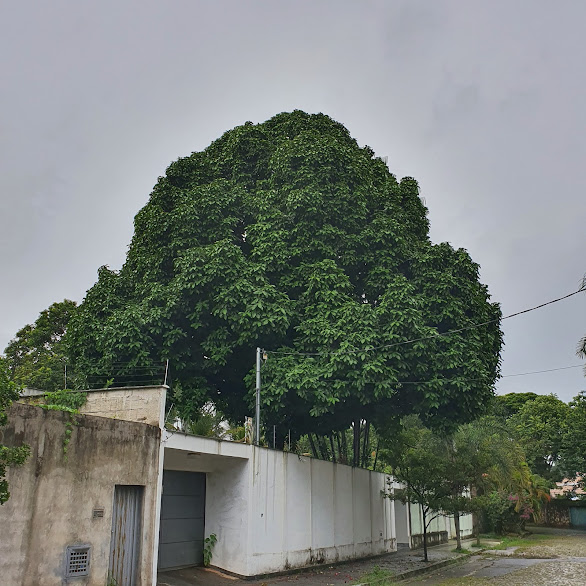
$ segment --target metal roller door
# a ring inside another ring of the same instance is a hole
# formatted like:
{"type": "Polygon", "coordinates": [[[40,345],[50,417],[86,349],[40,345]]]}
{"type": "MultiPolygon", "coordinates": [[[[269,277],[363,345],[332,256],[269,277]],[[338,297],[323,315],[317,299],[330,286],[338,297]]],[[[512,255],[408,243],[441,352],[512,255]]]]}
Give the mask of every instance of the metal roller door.
{"type": "Polygon", "coordinates": [[[158,565],[159,570],[203,564],[203,551],[206,477],[204,473],[164,470],[163,475],[163,487],[161,509],[159,550],[158,565]]]}

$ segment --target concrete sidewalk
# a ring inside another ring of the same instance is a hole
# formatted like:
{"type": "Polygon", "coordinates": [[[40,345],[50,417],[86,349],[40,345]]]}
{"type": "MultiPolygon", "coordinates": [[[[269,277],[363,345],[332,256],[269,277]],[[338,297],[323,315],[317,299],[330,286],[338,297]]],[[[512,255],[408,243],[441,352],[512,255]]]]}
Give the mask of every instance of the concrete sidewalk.
{"type": "MultiPolygon", "coordinates": [[[[423,562],[423,549],[411,550],[406,547],[401,548],[396,552],[386,554],[365,560],[346,562],[334,565],[324,565],[285,575],[269,576],[259,579],[247,580],[230,577],[212,568],[198,567],[159,573],[158,586],[191,586],[195,585],[218,586],[267,586],[272,585],[285,586],[289,583],[293,583],[297,586],[334,586],[357,583],[363,575],[378,567],[391,573],[395,580],[405,579],[426,572],[432,571],[467,557],[472,554],[454,552],[456,545],[455,541],[428,548],[428,562],[423,562]]],[[[474,538],[462,541],[463,548],[469,548],[475,542],[474,538]]]]}

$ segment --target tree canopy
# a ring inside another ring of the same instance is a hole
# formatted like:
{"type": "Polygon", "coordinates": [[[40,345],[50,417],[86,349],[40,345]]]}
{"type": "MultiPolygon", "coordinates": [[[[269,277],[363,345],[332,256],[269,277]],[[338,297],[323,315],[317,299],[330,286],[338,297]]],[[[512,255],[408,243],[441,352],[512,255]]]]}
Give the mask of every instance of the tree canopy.
{"type": "Polygon", "coordinates": [[[64,368],[66,360],[66,349],[63,338],[66,332],[68,323],[76,308],[76,302],[65,299],[64,301],[54,303],[48,308],[42,311],[36,321],[21,328],[5,349],[5,356],[12,381],[18,385],[49,391],[53,391],[64,388],[64,368]]]}
{"type": "Polygon", "coordinates": [[[560,460],[560,454],[566,434],[567,421],[570,411],[569,406],[552,394],[539,396],[533,400],[525,402],[516,414],[512,416],[511,421],[521,445],[525,451],[527,462],[533,472],[551,480],[560,479],[560,471],[557,465],[560,460]]]}
{"type": "Polygon", "coordinates": [[[119,273],[102,266],[97,283],[90,290],[71,323],[68,344],[77,369],[89,375],[113,372],[122,364],[127,371],[170,358],[173,375],[173,400],[187,416],[210,399],[230,418],[239,420],[253,408],[255,346],[270,350],[263,368],[262,415],[264,424],[276,425],[280,435],[346,429],[351,421],[417,412],[425,419],[440,422],[468,421],[484,409],[498,375],[501,340],[499,305],[490,302],[487,287],[479,282],[479,268],[464,250],[430,242],[427,213],[414,178],[397,179],[368,146],[361,148],[342,125],[322,114],[311,115],[296,110],[255,125],[249,122],[226,133],[206,149],[172,163],[135,219],[135,230],[125,263],[119,273]]]}

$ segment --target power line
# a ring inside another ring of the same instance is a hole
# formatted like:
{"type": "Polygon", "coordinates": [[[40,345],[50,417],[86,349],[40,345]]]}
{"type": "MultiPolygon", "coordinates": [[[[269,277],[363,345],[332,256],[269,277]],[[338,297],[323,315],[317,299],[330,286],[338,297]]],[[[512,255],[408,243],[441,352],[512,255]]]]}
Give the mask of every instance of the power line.
{"type": "MultiPolygon", "coordinates": [[[[436,378],[431,380],[415,381],[394,381],[393,384],[398,385],[415,385],[434,384],[440,382],[459,382],[463,383],[470,382],[481,382],[486,379],[474,378],[464,378],[454,377],[452,378],[436,378]]],[[[577,368],[583,368],[583,365],[572,365],[574,366],[569,366],[550,369],[505,375],[502,375],[500,378],[514,377],[538,374],[577,368]]],[[[322,379],[323,382],[331,382],[354,383],[355,381],[340,379],[322,379]]],[[[364,384],[373,384],[386,382],[390,381],[368,381],[364,384]]]]}
{"type": "Polygon", "coordinates": [[[582,282],[579,289],[561,297],[546,302],[539,305],[516,312],[503,317],[494,319],[464,327],[443,332],[438,332],[432,335],[389,344],[359,349],[339,350],[335,350],[319,352],[303,352],[291,351],[265,350],[268,354],[275,355],[319,356],[322,355],[345,354],[353,354],[391,348],[399,346],[437,338],[478,328],[489,324],[498,322],[530,312],[558,302],[564,300],[577,294],[586,291],[586,277],[582,282]]]}
{"type": "Polygon", "coordinates": [[[502,375],[500,378],[514,377],[519,376],[531,375],[536,374],[545,373],[564,370],[578,368],[583,368],[585,365],[575,365],[571,366],[549,369],[536,371],[521,373],[512,374],[506,375],[502,375]]]}

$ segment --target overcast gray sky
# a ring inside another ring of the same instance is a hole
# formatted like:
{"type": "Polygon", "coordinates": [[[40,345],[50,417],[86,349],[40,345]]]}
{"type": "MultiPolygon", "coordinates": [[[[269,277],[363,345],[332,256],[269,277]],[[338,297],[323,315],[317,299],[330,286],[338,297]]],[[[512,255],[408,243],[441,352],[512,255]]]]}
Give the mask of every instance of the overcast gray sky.
{"type": "MultiPolygon", "coordinates": [[[[584,29],[586,3],[582,1],[372,1],[254,1],[148,0],[84,2],[6,0],[1,4],[0,181],[0,258],[3,279],[0,289],[0,350],[22,326],[53,302],[68,298],[79,301],[95,281],[98,266],[121,267],[133,232],[133,216],[146,202],[153,184],[172,160],[204,148],[225,131],[248,120],[259,123],[282,111],[324,112],[344,124],[358,141],[389,157],[389,168],[398,176],[417,177],[430,212],[433,239],[466,248],[481,266],[481,276],[506,315],[576,290],[586,269],[586,173],[586,90],[584,29]]],[[[586,293],[504,323],[503,375],[582,364],[575,354],[576,343],[586,332],[586,293]]],[[[566,401],[586,387],[581,367],[546,374],[504,378],[498,384],[499,392],[523,391],[554,392],[566,401]]]]}

